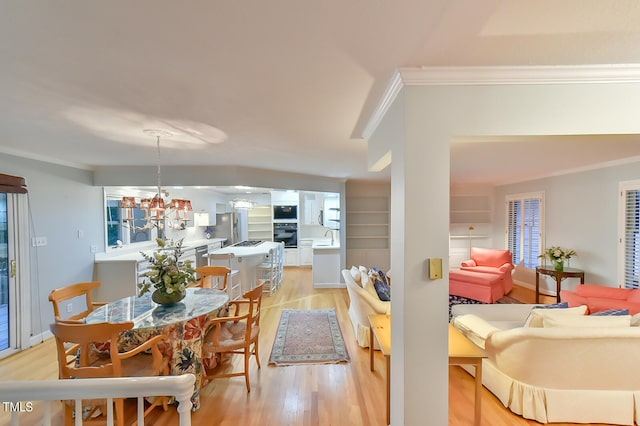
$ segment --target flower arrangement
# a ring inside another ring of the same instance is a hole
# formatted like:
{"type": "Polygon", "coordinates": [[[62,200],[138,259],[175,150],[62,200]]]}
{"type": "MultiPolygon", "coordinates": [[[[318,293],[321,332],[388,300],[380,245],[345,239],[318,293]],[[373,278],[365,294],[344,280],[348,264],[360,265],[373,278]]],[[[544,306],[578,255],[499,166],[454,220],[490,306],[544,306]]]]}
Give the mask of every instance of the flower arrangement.
{"type": "Polygon", "coordinates": [[[543,258],[548,259],[553,262],[555,269],[562,270],[564,262],[577,255],[576,251],[572,249],[567,249],[557,246],[552,246],[544,251],[538,258],[543,258]]]}
{"type": "Polygon", "coordinates": [[[143,273],[144,281],[139,284],[140,296],[151,290],[152,285],[155,289],[152,299],[157,303],[167,303],[176,302],[182,299],[186,294],[186,287],[191,283],[195,281],[195,270],[192,266],[192,262],[189,260],[183,262],[179,260],[183,253],[182,248],[183,239],[179,240],[176,244],[168,243],[159,237],[156,241],[158,246],[158,250],[154,252],[152,256],[141,251],[142,256],[150,263],[149,271],[143,273]]]}

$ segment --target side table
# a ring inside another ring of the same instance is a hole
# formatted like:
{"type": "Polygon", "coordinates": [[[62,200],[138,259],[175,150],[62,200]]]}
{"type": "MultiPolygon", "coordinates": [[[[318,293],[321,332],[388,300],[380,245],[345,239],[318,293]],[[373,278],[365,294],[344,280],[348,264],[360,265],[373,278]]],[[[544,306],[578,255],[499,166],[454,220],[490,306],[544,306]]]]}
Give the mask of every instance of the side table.
{"type": "Polygon", "coordinates": [[[539,278],[540,274],[554,277],[556,281],[557,302],[559,303],[560,301],[561,281],[565,278],[580,278],[580,284],[584,284],[584,271],[578,269],[572,268],[565,268],[561,271],[556,270],[551,266],[538,266],[536,269],[536,294],[535,303],[539,303],[539,278]]]}

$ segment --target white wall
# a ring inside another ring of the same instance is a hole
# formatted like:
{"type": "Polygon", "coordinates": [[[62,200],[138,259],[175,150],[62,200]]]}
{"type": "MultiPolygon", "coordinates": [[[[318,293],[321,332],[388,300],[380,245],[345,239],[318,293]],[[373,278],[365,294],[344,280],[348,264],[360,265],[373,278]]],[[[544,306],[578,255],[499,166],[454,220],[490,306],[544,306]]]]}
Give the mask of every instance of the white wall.
{"type": "MultiPolygon", "coordinates": [[[[538,191],[545,191],[545,237],[547,247],[555,245],[575,249],[579,255],[571,259],[570,266],[585,270],[585,282],[617,287],[622,284],[622,278],[618,276],[618,218],[619,182],[640,179],[640,162],[620,165],[497,187],[495,189],[494,240],[503,244],[505,224],[504,203],[505,195],[538,191]]],[[[546,278],[540,286],[550,294],[555,294],[556,281],[546,278]]],[[[562,283],[562,289],[573,289],[580,281],[576,279],[568,279],[562,283]]]]}
{"type": "Polygon", "coordinates": [[[93,174],[88,171],[31,160],[0,153],[0,172],[25,177],[29,192],[28,196],[31,216],[30,232],[32,236],[46,236],[48,242],[46,246],[30,249],[32,314],[32,336],[47,330],[53,319],[53,310],[48,298],[49,293],[54,289],[78,282],[92,280],[94,254],[89,250],[92,244],[101,249],[104,245],[103,215],[102,210],[103,201],[102,188],[92,186],[93,174]],[[81,237],[77,236],[81,229],[81,237]]]}

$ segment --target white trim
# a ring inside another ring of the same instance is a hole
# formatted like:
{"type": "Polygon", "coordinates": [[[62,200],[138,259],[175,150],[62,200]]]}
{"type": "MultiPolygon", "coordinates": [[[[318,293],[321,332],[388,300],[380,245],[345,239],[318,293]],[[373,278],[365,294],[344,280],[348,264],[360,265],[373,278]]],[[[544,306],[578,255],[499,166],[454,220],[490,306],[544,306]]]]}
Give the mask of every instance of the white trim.
{"type": "Polygon", "coordinates": [[[626,192],[631,191],[640,190],[640,180],[634,180],[630,181],[620,181],[618,187],[619,196],[618,209],[618,239],[617,262],[617,281],[619,287],[625,287],[625,242],[626,202],[626,192]]]}
{"type": "Polygon", "coordinates": [[[44,342],[45,341],[53,337],[53,335],[50,330],[46,330],[41,333],[36,335],[32,335],[29,340],[29,347],[31,347],[44,342]]]}
{"type": "Polygon", "coordinates": [[[400,73],[396,70],[390,80],[386,89],[366,125],[362,133],[363,138],[367,140],[371,137],[402,89],[404,84],[400,73]]]}
{"type": "Polygon", "coordinates": [[[85,164],[71,162],[47,156],[35,154],[33,152],[29,152],[5,147],[0,147],[0,153],[2,153],[10,155],[29,159],[64,166],[89,171],[93,171],[93,167],[89,165],[85,164]]]}
{"type": "Polygon", "coordinates": [[[405,85],[476,85],[529,84],[571,84],[640,82],[640,64],[599,64],[595,65],[521,66],[477,67],[438,67],[400,68],[394,73],[389,82],[386,89],[372,113],[362,133],[363,139],[368,140],[375,131],[391,105],[405,85]]]}
{"type": "Polygon", "coordinates": [[[640,82],[640,64],[617,64],[613,65],[597,64],[599,65],[521,66],[478,67],[441,67],[401,68],[399,72],[405,85],[453,85],[514,84],[570,84],[640,82]]]}

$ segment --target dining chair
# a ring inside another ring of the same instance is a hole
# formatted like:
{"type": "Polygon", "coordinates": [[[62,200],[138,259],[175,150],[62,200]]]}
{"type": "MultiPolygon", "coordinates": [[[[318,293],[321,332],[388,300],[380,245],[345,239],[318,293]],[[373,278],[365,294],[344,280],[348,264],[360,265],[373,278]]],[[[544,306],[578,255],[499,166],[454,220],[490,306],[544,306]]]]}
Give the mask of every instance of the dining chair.
{"type": "Polygon", "coordinates": [[[58,320],[75,321],[82,324],[84,318],[92,312],[96,307],[104,305],[106,303],[97,302],[93,302],[92,297],[92,290],[102,285],[97,281],[92,282],[83,282],[52,290],[49,296],[49,301],[51,301],[53,305],[55,319],[58,320]],[[61,306],[63,302],[73,299],[79,297],[85,297],[86,310],[70,316],[64,319],[61,314],[61,306]]]}
{"type": "Polygon", "coordinates": [[[209,319],[205,329],[209,330],[205,336],[203,346],[203,357],[211,357],[217,354],[223,356],[227,353],[244,355],[244,367],[243,371],[223,373],[217,373],[213,371],[206,371],[206,378],[212,379],[241,376],[245,376],[247,392],[250,392],[249,367],[250,355],[255,356],[257,367],[261,368],[258,350],[260,314],[263,291],[263,281],[258,281],[259,285],[244,294],[242,299],[229,301],[230,309],[234,311],[232,316],[213,318],[209,319]]]}
{"type": "Polygon", "coordinates": [[[220,290],[227,291],[228,279],[231,273],[231,269],[224,266],[202,266],[195,269],[200,278],[199,281],[192,285],[194,287],[211,288],[215,288],[220,290]]]}
{"type": "MultiPolygon", "coordinates": [[[[118,340],[120,333],[133,328],[134,322],[112,323],[82,324],[61,320],[50,325],[50,330],[54,336],[57,350],[60,379],[104,378],[117,377],[136,377],[169,375],[168,361],[161,352],[158,345],[160,341],[167,339],[167,335],[157,335],[138,346],[124,352],[118,352],[118,340]],[[97,341],[110,341],[110,350],[108,355],[101,353],[97,355],[91,345],[97,341]],[[80,348],[78,353],[69,354],[66,348],[69,344],[80,348]]],[[[91,407],[83,424],[92,424],[93,414],[97,408],[105,407],[105,400],[83,401],[87,406],[91,407]]],[[[115,399],[115,425],[124,426],[124,399],[115,399]]],[[[64,401],[65,419],[65,425],[69,426],[73,425],[74,401],[64,401]]],[[[154,408],[161,405],[167,411],[167,398],[157,398],[144,412],[144,417],[154,408]]],[[[105,419],[99,419],[103,425],[105,419]]],[[[101,413],[106,415],[106,410],[101,413]]]]}

